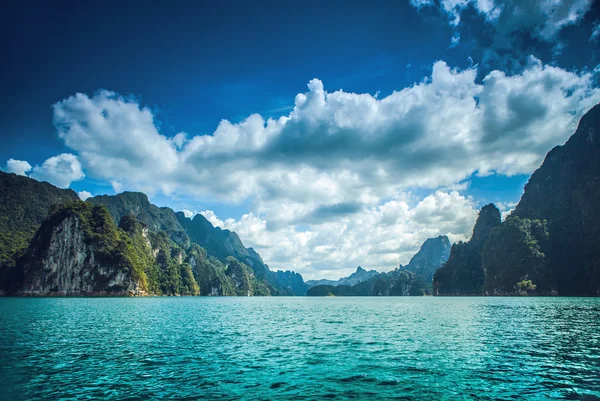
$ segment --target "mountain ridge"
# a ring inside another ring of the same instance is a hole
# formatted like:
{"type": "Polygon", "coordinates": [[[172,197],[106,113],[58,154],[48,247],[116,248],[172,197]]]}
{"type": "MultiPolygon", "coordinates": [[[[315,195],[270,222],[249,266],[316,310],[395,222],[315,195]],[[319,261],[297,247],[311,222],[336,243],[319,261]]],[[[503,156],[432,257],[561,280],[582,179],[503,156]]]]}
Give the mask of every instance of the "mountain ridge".
{"type": "Polygon", "coordinates": [[[483,231],[477,229],[478,221],[469,242],[453,245],[449,261],[434,275],[434,286],[438,295],[535,295],[600,296],[600,227],[600,103],[589,110],[581,119],[575,131],[565,143],[549,151],[540,167],[534,171],[525,187],[523,195],[513,211],[503,222],[483,231]]]}
{"type": "Polygon", "coordinates": [[[355,272],[350,275],[346,277],[342,277],[337,280],[322,279],[314,280],[310,280],[306,281],[306,285],[310,288],[319,285],[326,285],[337,286],[344,285],[351,286],[367,280],[376,275],[380,273],[374,270],[366,270],[360,266],[358,266],[355,272]]]}

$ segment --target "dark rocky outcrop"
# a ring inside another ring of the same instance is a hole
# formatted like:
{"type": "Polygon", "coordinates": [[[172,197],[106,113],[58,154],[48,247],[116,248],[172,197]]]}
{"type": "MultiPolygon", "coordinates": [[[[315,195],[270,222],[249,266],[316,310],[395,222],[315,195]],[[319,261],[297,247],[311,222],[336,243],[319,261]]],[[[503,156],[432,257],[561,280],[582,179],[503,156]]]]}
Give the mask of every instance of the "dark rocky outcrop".
{"type": "Polygon", "coordinates": [[[473,295],[482,294],[485,276],[482,261],[482,251],[485,243],[491,231],[501,224],[501,214],[494,204],[488,204],[481,209],[472,234],[470,241],[457,243],[452,246],[448,261],[438,270],[434,273],[433,284],[434,293],[438,295],[473,295]]]}
{"type": "Polygon", "coordinates": [[[280,286],[273,272],[271,272],[258,253],[253,248],[245,248],[242,242],[237,234],[229,230],[213,226],[205,217],[200,214],[195,215],[192,219],[186,217],[181,211],[175,214],[178,221],[188,235],[192,242],[197,244],[204,248],[209,256],[213,256],[225,264],[227,258],[231,256],[250,267],[257,279],[264,281],[273,295],[293,295],[280,286]]]}
{"type": "Polygon", "coordinates": [[[543,295],[569,295],[600,296],[600,183],[600,105],[596,105],[583,116],[576,131],[563,146],[557,146],[548,153],[542,165],[532,175],[517,206],[505,222],[494,228],[499,219],[497,210],[485,225],[478,219],[471,241],[453,245],[449,261],[435,273],[434,286],[438,294],[460,295],[467,294],[511,295],[533,293],[543,295]]]}
{"type": "Polygon", "coordinates": [[[279,271],[274,272],[275,277],[280,286],[287,291],[287,292],[296,296],[301,296],[306,295],[309,287],[304,281],[302,276],[298,273],[293,272],[288,270],[284,271],[279,270],[279,271]]]}
{"type": "MultiPolygon", "coordinates": [[[[228,257],[233,257],[252,269],[253,275],[256,279],[265,283],[268,289],[268,293],[275,295],[289,295],[293,294],[286,287],[282,287],[259,255],[254,249],[245,247],[237,234],[229,230],[213,226],[203,215],[197,214],[192,219],[188,218],[181,212],[175,213],[172,209],[165,207],[160,208],[151,204],[145,194],[134,192],[125,192],[115,196],[102,195],[87,200],[93,203],[106,205],[116,222],[124,216],[130,214],[148,226],[150,232],[165,232],[169,238],[183,249],[189,249],[195,243],[206,250],[205,257],[216,259],[219,263],[212,260],[211,264],[225,266],[228,257]]],[[[231,295],[233,291],[221,282],[214,280],[216,276],[209,274],[206,278],[210,283],[210,294],[231,295]]]]}
{"type": "Polygon", "coordinates": [[[0,200],[2,232],[0,243],[2,262],[0,269],[0,294],[61,295],[246,295],[272,295],[293,293],[279,285],[273,273],[252,248],[245,248],[236,233],[214,227],[201,216],[195,220],[203,227],[199,231],[194,223],[182,225],[177,215],[169,208],[159,208],[151,204],[145,194],[128,192],[114,196],[99,196],[82,203],[74,191],[57,189],[49,184],[10,174],[0,173],[0,200]],[[100,210],[104,213],[101,222],[96,219],[100,210]],[[202,248],[196,241],[208,247],[210,252],[202,248]]]}
{"type": "Polygon", "coordinates": [[[583,116],[576,131],[563,146],[557,146],[549,152],[540,168],[534,172],[525,188],[524,194],[512,215],[525,219],[546,221],[548,233],[548,244],[542,249],[548,260],[550,272],[554,277],[556,291],[562,295],[600,295],[600,214],[600,105],[596,105],[583,116]]]}
{"type": "Polygon", "coordinates": [[[40,227],[33,239],[28,250],[18,263],[19,275],[15,275],[9,293],[15,295],[109,296],[154,295],[272,295],[266,282],[257,279],[250,268],[230,255],[223,264],[215,258],[207,256],[206,251],[194,243],[187,251],[171,240],[165,231],[152,232],[145,223],[139,221],[132,215],[124,215],[118,228],[105,206],[78,201],[56,207],[40,227]]]}
{"type": "Polygon", "coordinates": [[[510,216],[502,225],[491,232],[485,244],[482,254],[482,261],[485,273],[484,292],[489,295],[503,295],[515,293],[515,285],[522,280],[531,280],[535,283],[537,292],[545,294],[550,294],[556,291],[554,277],[548,266],[548,261],[543,250],[548,248],[548,233],[545,221],[522,219],[516,216],[510,216]]]}
{"type": "Polygon", "coordinates": [[[417,276],[421,277],[424,283],[432,284],[433,276],[437,269],[441,267],[448,259],[450,255],[451,243],[447,236],[441,235],[435,238],[430,238],[425,241],[418,252],[414,255],[406,266],[400,266],[400,270],[405,270],[413,273],[417,276]]]}

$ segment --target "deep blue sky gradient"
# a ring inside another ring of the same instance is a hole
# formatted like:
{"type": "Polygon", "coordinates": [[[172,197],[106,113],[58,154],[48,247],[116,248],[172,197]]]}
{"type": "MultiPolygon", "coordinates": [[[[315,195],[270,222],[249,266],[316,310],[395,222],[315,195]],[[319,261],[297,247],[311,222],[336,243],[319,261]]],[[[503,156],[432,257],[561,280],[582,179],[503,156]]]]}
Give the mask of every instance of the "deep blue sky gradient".
{"type": "MultiPolygon", "coordinates": [[[[433,62],[443,59],[452,67],[465,68],[482,60],[483,53],[491,40],[484,22],[474,12],[464,14],[460,46],[450,47],[453,30],[436,8],[418,11],[407,2],[360,1],[163,2],[89,2],[55,1],[37,3],[11,2],[3,5],[0,14],[0,44],[2,52],[0,142],[0,165],[13,158],[39,164],[49,157],[68,151],[52,126],[52,104],[78,92],[91,94],[101,88],[135,96],[153,109],[162,134],[169,136],[181,131],[194,135],[212,133],[222,118],[237,122],[253,113],[275,118],[291,111],[295,94],[306,91],[306,83],[315,76],[324,82],[326,90],[388,94],[420,81],[430,74],[433,62]]],[[[593,23],[599,19],[597,3],[580,24],[563,30],[560,38],[566,45],[561,55],[553,55],[551,47],[525,36],[518,43],[526,52],[565,68],[592,68],[600,62],[597,45],[587,40],[593,23]]],[[[472,178],[468,192],[482,203],[493,201],[517,201],[527,177],[498,177],[472,178]]],[[[198,210],[208,207],[224,217],[238,217],[246,207],[203,203],[197,199],[172,199],[157,195],[155,203],[198,210]]],[[[88,190],[94,194],[113,193],[109,185],[88,178],[71,186],[76,190],[88,190]]],[[[481,65],[479,80],[489,69],[503,66],[481,65]]]]}

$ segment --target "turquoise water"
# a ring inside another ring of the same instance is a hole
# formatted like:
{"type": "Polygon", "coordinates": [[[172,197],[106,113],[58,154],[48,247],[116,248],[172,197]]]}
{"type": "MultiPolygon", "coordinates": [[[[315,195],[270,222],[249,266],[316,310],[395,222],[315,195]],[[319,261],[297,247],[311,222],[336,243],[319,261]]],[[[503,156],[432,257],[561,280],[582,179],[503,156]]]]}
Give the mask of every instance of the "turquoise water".
{"type": "Polygon", "coordinates": [[[369,399],[433,400],[438,399],[600,399],[600,299],[570,298],[303,298],[0,298],[0,398],[4,400],[115,399],[245,399],[250,400],[369,399]]]}

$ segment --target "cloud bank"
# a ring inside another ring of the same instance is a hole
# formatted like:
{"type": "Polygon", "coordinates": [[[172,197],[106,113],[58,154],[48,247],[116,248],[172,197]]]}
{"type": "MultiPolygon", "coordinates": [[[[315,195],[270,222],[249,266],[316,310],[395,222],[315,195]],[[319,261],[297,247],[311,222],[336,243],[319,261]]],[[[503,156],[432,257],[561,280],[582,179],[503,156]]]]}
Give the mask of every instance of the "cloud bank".
{"type": "Polygon", "coordinates": [[[477,69],[456,70],[441,61],[434,64],[431,76],[421,82],[385,97],[336,91],[328,93],[319,79],[310,80],[307,92],[296,95],[294,109],[288,116],[265,120],[257,113],[238,123],[223,120],[212,134],[190,136],[182,134],[169,138],[159,133],[150,110],[113,92],[102,91],[91,97],[79,93],[54,105],[54,124],[67,146],[74,151],[90,176],[119,184],[120,188],[139,188],[171,194],[177,192],[212,197],[234,202],[256,197],[262,201],[281,200],[296,203],[294,215],[326,217],[326,210],[342,213],[391,195],[398,189],[419,187],[433,189],[460,182],[474,173],[485,175],[495,173],[510,175],[533,172],[549,149],[569,137],[581,115],[600,100],[600,91],[592,85],[591,74],[571,72],[530,59],[530,64],[521,74],[510,75],[494,70],[477,83],[477,69]]]}
{"type": "MultiPolygon", "coordinates": [[[[255,247],[274,269],[294,269],[310,277],[337,277],[354,269],[358,264],[387,271],[407,261],[427,237],[446,233],[453,240],[469,238],[479,204],[461,194],[470,176],[531,174],[551,148],[564,142],[574,131],[579,118],[600,100],[600,90],[594,87],[591,73],[570,71],[530,58],[527,67],[517,75],[494,70],[479,78],[477,66],[459,71],[442,61],[434,63],[430,77],[387,96],[332,91],[327,93],[324,83],[315,78],[308,83],[308,91],[295,95],[293,110],[286,116],[266,120],[256,113],[239,122],[222,121],[211,134],[193,135],[182,132],[170,138],[160,133],[151,110],[134,100],[109,91],[100,91],[92,96],[79,93],[54,104],[54,124],[60,137],[75,155],[65,154],[49,159],[30,174],[65,187],[86,175],[112,184],[115,191],[132,190],[232,203],[250,202],[250,211],[238,220],[222,220],[209,209],[201,212],[216,225],[236,231],[247,245],[255,247]]],[[[550,34],[541,27],[540,35],[550,34]]],[[[186,216],[196,213],[186,209],[186,216]]]]}
{"type": "Polygon", "coordinates": [[[590,9],[592,4],[592,0],[441,0],[437,1],[431,0],[411,0],[411,4],[419,9],[426,7],[436,7],[447,16],[450,24],[457,27],[461,21],[461,15],[471,8],[484,17],[485,21],[495,28],[495,34],[499,41],[506,40],[512,35],[518,32],[525,32],[530,33],[532,37],[548,42],[552,41],[564,27],[578,23],[590,9]]]}

